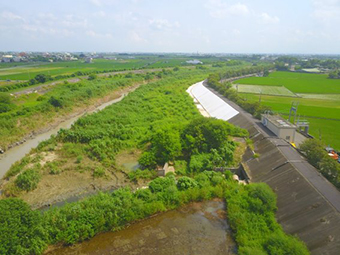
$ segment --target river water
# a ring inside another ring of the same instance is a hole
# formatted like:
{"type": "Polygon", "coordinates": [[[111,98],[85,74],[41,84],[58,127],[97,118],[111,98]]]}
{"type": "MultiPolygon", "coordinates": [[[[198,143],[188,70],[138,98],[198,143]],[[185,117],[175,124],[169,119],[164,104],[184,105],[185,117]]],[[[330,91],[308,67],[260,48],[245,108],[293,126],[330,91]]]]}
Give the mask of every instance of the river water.
{"type": "MultiPolygon", "coordinates": [[[[52,134],[53,135],[57,134],[61,128],[66,129],[70,128],[74,122],[84,115],[85,113],[82,113],[61,123],[57,126],[47,132],[37,135],[32,139],[28,139],[25,143],[18,145],[6,152],[2,155],[0,155],[0,177],[1,179],[10,168],[12,164],[21,159],[33,148],[37,147],[39,143],[50,138],[52,134]]],[[[125,94],[118,98],[105,103],[97,107],[92,111],[85,112],[86,114],[96,112],[102,110],[106,107],[122,100],[127,94],[125,94]]]]}
{"type": "Polygon", "coordinates": [[[199,203],[193,203],[176,210],[170,211],[139,222],[132,225],[123,230],[116,232],[111,232],[100,234],[88,241],[69,247],[62,247],[46,254],[50,255],[114,255],[169,255],[221,255],[236,254],[236,247],[231,235],[230,230],[225,215],[225,204],[221,201],[215,200],[199,203]]]}

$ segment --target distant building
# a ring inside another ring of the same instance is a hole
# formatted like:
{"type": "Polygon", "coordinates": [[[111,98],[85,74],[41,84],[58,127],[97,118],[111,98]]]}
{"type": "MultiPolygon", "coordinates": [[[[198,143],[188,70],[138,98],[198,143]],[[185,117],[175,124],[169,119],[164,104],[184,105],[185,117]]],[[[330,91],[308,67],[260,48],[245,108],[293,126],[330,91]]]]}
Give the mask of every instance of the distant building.
{"type": "Polygon", "coordinates": [[[197,65],[198,64],[202,64],[204,63],[196,59],[194,60],[189,60],[185,62],[188,64],[192,64],[197,65]]]}
{"type": "Polygon", "coordinates": [[[92,63],[93,61],[92,57],[86,57],[85,59],[85,63],[92,63]]]}
{"type": "Polygon", "coordinates": [[[293,124],[291,123],[277,115],[262,114],[261,117],[262,124],[265,126],[278,137],[283,139],[291,143],[294,143],[295,137],[296,128],[298,128],[293,124]]]}
{"type": "Polygon", "coordinates": [[[16,62],[21,62],[22,58],[19,56],[17,56],[13,58],[13,61],[16,62]]]}
{"type": "Polygon", "coordinates": [[[13,56],[11,55],[3,55],[2,58],[2,62],[8,63],[12,61],[11,60],[13,59],[13,56]]]}

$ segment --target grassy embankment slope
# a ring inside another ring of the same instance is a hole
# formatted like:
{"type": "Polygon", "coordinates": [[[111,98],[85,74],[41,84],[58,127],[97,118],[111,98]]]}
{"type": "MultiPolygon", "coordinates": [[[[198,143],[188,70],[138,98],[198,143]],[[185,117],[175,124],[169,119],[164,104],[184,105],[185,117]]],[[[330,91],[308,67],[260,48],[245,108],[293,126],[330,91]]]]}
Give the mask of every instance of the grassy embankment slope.
{"type": "MultiPolygon", "coordinates": [[[[109,171],[115,171],[115,157],[124,150],[140,149],[144,151],[141,162],[144,167],[169,160],[174,160],[176,166],[181,165],[178,173],[185,176],[178,178],[176,183],[174,176],[154,179],[147,188],[133,193],[125,188],[110,194],[99,194],[79,202],[68,204],[60,208],[48,211],[42,215],[30,210],[28,206],[16,199],[5,199],[0,201],[0,212],[5,216],[1,218],[1,241],[0,251],[9,254],[39,254],[50,244],[60,243],[71,244],[91,238],[98,232],[120,229],[130,222],[144,218],[155,213],[175,208],[185,203],[218,197],[226,199],[228,213],[240,254],[250,254],[254,251],[258,254],[309,254],[303,244],[293,237],[285,235],[279,224],[275,221],[276,197],[269,187],[263,184],[254,184],[247,186],[239,186],[231,180],[231,172],[223,174],[210,171],[215,166],[225,166],[232,162],[236,144],[228,137],[232,135],[245,136],[247,132],[220,120],[206,119],[201,116],[192,100],[185,91],[190,85],[206,77],[207,73],[195,70],[177,73],[166,79],[141,87],[118,104],[113,105],[98,113],[81,118],[71,129],[63,131],[55,138],[43,143],[19,164],[12,168],[8,176],[15,180],[13,184],[20,190],[40,190],[43,179],[51,175],[57,179],[66,172],[77,171],[81,173],[92,172],[94,178],[105,178],[109,171]],[[52,162],[41,165],[41,159],[47,154],[54,155],[52,162]]],[[[142,174],[155,170],[151,168],[138,171],[142,174]]]]}
{"type": "MultiPolygon", "coordinates": [[[[287,118],[292,102],[299,102],[298,111],[298,117],[300,114],[300,119],[307,119],[310,123],[310,133],[317,138],[321,135],[323,142],[330,145],[335,148],[340,149],[340,121],[323,119],[318,119],[317,117],[334,119],[340,119],[340,80],[333,80],[327,79],[327,75],[319,74],[289,73],[291,72],[275,72],[266,77],[255,77],[238,80],[237,83],[244,84],[260,85],[273,86],[283,86],[291,91],[302,97],[288,97],[283,95],[279,96],[271,95],[262,95],[261,100],[262,103],[271,107],[275,112],[287,114],[283,116],[287,118]],[[317,118],[307,117],[313,116],[317,118]]],[[[258,90],[254,89],[254,93],[240,93],[241,96],[251,101],[259,101],[259,97],[258,90]]]]}

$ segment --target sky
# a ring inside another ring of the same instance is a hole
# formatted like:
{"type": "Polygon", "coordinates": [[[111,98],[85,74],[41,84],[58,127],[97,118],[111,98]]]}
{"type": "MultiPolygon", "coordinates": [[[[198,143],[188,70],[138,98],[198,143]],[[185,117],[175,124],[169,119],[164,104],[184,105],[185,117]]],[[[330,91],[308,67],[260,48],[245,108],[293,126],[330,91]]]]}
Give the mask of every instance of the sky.
{"type": "Polygon", "coordinates": [[[162,52],[237,53],[330,54],[340,54],[340,0],[287,0],[283,1],[265,0],[122,0],[0,0],[0,51],[57,51],[80,52],[162,52]]]}

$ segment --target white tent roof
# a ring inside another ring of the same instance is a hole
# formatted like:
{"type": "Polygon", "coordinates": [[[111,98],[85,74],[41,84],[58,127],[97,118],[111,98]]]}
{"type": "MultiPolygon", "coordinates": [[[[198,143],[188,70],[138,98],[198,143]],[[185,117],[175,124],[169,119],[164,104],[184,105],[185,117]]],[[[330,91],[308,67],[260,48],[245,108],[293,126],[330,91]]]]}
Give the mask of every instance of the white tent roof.
{"type": "Polygon", "coordinates": [[[239,112],[232,107],[204,86],[203,87],[203,82],[200,82],[196,84],[191,88],[191,93],[199,102],[203,107],[210,115],[211,117],[215,117],[215,118],[224,120],[226,121],[237,115],[239,112]]]}

